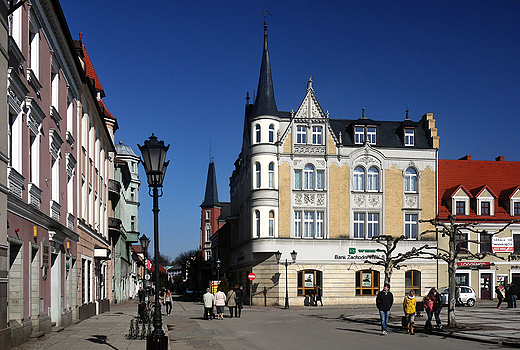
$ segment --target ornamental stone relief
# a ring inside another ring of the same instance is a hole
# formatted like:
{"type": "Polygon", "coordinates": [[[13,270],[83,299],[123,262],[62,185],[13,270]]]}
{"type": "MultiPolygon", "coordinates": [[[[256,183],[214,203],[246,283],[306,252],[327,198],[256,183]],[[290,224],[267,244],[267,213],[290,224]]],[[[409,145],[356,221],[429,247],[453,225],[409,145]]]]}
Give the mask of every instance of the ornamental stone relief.
{"type": "Polygon", "coordinates": [[[368,207],[375,208],[380,207],[380,197],[375,195],[369,195],[367,200],[368,206],[368,207]]]}
{"type": "Polygon", "coordinates": [[[299,146],[300,145],[295,145],[294,150],[295,153],[306,154],[312,154],[325,155],[325,146],[318,145],[318,146],[303,145],[299,146]]]}
{"type": "Polygon", "coordinates": [[[364,155],[356,159],[356,163],[361,163],[367,166],[371,164],[381,165],[378,159],[372,156],[368,155],[364,155]]]}
{"type": "Polygon", "coordinates": [[[304,205],[313,205],[314,203],[315,195],[313,194],[304,194],[304,205]]]}
{"type": "Polygon", "coordinates": [[[381,208],[382,204],[382,199],[380,195],[376,195],[358,194],[353,196],[353,204],[355,207],[362,208],[381,208]]]}
{"type": "Polygon", "coordinates": [[[301,206],[303,201],[302,202],[303,195],[300,193],[298,193],[294,195],[294,204],[298,206],[301,206]]]}
{"type": "Polygon", "coordinates": [[[405,198],[405,207],[408,208],[418,208],[418,200],[417,196],[411,195],[406,195],[405,198]]]}
{"type": "Polygon", "coordinates": [[[295,193],[294,196],[294,205],[297,206],[325,206],[325,194],[307,193],[295,193]]]}
{"type": "Polygon", "coordinates": [[[355,195],[353,198],[353,202],[356,207],[364,207],[366,202],[366,199],[364,195],[355,195]]]}
{"type": "Polygon", "coordinates": [[[324,160],[320,159],[318,159],[317,158],[316,163],[322,166],[326,166],[324,165],[326,164],[324,160]]]}
{"type": "Polygon", "coordinates": [[[319,206],[324,206],[325,204],[325,195],[323,194],[319,194],[318,193],[317,198],[316,204],[319,206]]]}

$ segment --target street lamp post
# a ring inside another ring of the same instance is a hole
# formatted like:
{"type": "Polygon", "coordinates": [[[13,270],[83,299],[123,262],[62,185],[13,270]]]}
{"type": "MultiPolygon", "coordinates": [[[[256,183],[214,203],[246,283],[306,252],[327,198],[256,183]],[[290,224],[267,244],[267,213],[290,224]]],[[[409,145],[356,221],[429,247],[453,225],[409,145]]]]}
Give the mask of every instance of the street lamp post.
{"type": "Polygon", "coordinates": [[[217,280],[220,281],[220,274],[221,262],[219,259],[216,261],[217,275],[217,280]]]}
{"type": "Polygon", "coordinates": [[[284,309],[289,309],[288,285],[288,272],[287,267],[292,264],[296,262],[297,253],[294,249],[290,254],[292,259],[292,262],[290,262],[286,259],[285,258],[285,262],[280,262],[280,261],[282,254],[279,250],[275,254],[276,259],[278,264],[285,266],[285,273],[286,281],[285,286],[286,288],[285,305],[284,309]]]}
{"type": "Polygon", "coordinates": [[[148,141],[146,139],[143,146],[138,145],[143,157],[142,162],[146,173],[149,186],[149,195],[152,188],[154,223],[154,232],[155,280],[155,310],[153,320],[154,330],[147,340],[147,350],[155,349],[166,350],[168,345],[166,336],[162,328],[162,323],[161,308],[159,300],[159,241],[158,218],[159,208],[158,199],[162,194],[162,185],[164,177],[169,161],[165,163],[166,154],[170,146],[165,146],[163,141],[158,141],[153,132],[148,141]],[[161,195],[159,195],[159,188],[161,188],[161,195]]]}

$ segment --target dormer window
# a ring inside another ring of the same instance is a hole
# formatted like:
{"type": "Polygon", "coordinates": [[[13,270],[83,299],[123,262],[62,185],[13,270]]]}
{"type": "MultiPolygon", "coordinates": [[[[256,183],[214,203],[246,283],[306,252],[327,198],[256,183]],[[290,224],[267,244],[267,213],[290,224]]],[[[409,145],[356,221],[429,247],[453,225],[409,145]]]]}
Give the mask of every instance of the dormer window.
{"type": "Polygon", "coordinates": [[[466,202],[464,201],[456,201],[456,209],[455,214],[458,215],[466,215],[466,202]]]}
{"type": "Polygon", "coordinates": [[[296,135],[297,136],[296,141],[297,144],[306,144],[306,134],[307,130],[306,126],[297,126],[296,135]]]}
{"type": "Polygon", "coordinates": [[[377,128],[373,126],[358,126],[354,127],[354,136],[355,144],[364,144],[365,140],[365,136],[367,141],[370,144],[376,144],[377,136],[377,128]]]}
{"type": "Polygon", "coordinates": [[[519,201],[515,201],[513,204],[513,215],[516,216],[520,216],[520,203],[519,201]]]}
{"type": "Polygon", "coordinates": [[[406,129],[404,129],[404,134],[405,146],[414,146],[414,133],[415,135],[414,129],[408,128],[406,129]]]}
{"type": "Polygon", "coordinates": [[[482,201],[480,207],[480,215],[491,215],[490,210],[490,202],[488,201],[482,201]]]}
{"type": "Polygon", "coordinates": [[[484,186],[477,191],[479,192],[475,194],[476,202],[476,207],[477,215],[485,215],[490,216],[494,215],[494,201],[496,197],[492,190],[486,186],[484,186]]]}

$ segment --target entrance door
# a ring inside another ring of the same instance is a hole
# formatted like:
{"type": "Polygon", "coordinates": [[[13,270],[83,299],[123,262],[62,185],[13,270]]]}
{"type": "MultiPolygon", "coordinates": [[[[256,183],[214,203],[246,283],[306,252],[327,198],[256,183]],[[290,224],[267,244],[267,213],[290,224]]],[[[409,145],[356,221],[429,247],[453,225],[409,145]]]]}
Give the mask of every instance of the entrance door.
{"type": "Polygon", "coordinates": [[[481,300],[491,300],[493,299],[491,291],[492,291],[492,274],[488,273],[482,273],[481,276],[480,280],[481,296],[481,300]]]}

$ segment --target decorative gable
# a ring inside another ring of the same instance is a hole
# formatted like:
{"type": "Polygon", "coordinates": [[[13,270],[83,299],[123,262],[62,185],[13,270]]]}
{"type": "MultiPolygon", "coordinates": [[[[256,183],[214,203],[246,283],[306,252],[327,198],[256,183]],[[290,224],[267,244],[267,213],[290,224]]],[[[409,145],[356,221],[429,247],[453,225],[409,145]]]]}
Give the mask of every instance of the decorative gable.
{"type": "Polygon", "coordinates": [[[491,189],[487,186],[483,186],[477,189],[476,189],[474,197],[475,199],[475,210],[478,215],[494,215],[494,209],[495,201],[497,197],[491,189]]]}
{"type": "Polygon", "coordinates": [[[453,194],[451,197],[452,199],[452,206],[451,210],[453,215],[469,215],[471,193],[464,188],[463,186],[459,186],[457,190],[453,194]]]}

